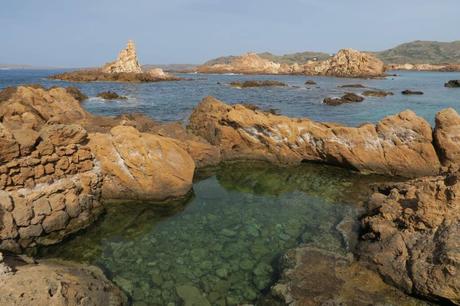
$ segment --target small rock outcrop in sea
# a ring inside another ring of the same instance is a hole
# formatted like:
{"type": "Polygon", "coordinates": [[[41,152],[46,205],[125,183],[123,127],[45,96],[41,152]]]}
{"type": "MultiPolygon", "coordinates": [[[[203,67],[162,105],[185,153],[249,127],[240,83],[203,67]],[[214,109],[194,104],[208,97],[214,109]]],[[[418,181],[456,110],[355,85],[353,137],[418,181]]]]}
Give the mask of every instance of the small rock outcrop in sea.
{"type": "Polygon", "coordinates": [[[383,97],[395,95],[392,92],[380,90],[367,90],[362,93],[363,96],[370,97],[383,97]]]}
{"type": "Polygon", "coordinates": [[[448,88],[460,88],[460,80],[451,80],[447,82],[444,86],[448,88]]]}
{"type": "Polygon", "coordinates": [[[359,78],[379,77],[384,76],[385,68],[383,62],[370,54],[361,52],[351,49],[343,49],[329,59],[322,61],[311,61],[303,65],[295,64],[291,65],[276,63],[261,57],[254,53],[248,53],[241,56],[233,57],[230,62],[223,64],[203,65],[198,67],[197,71],[201,73],[232,73],[255,74],[300,74],[316,76],[354,77],[359,78]]]}
{"type": "Polygon", "coordinates": [[[383,62],[378,59],[374,56],[368,53],[361,52],[351,49],[343,49],[329,59],[324,61],[310,62],[303,66],[303,74],[310,75],[319,75],[341,77],[367,78],[376,77],[380,77],[384,75],[385,69],[383,62]]]}
{"type": "Polygon", "coordinates": [[[359,253],[362,260],[366,261],[383,276],[384,280],[402,289],[410,294],[415,294],[433,300],[441,302],[449,301],[455,304],[460,304],[460,278],[457,273],[460,269],[460,187],[459,174],[455,172],[444,176],[422,178],[404,183],[382,185],[377,187],[376,191],[368,201],[368,212],[362,219],[362,240],[359,247],[359,253]]]}
{"type": "Polygon", "coordinates": [[[317,83],[315,81],[311,80],[307,80],[305,83],[305,85],[316,85],[317,83]]]}
{"type": "Polygon", "coordinates": [[[126,48],[121,51],[118,56],[117,60],[113,62],[107,64],[102,67],[102,73],[142,73],[142,69],[138,61],[136,50],[133,40],[129,40],[126,48]]]}
{"type": "Polygon", "coordinates": [[[261,111],[249,109],[241,105],[228,105],[211,97],[207,97],[196,107],[189,120],[189,129],[212,144],[220,148],[223,160],[263,160],[281,164],[298,164],[304,161],[321,162],[340,166],[364,172],[369,172],[410,177],[439,174],[440,163],[433,144],[431,125],[425,120],[409,110],[384,118],[376,124],[365,124],[359,127],[348,127],[336,124],[316,122],[308,119],[298,119],[275,115],[261,111]]]}
{"type": "Polygon", "coordinates": [[[0,305],[7,305],[108,305],[119,306],[128,305],[128,300],[125,294],[116,286],[108,280],[100,269],[92,266],[86,266],[70,262],[58,261],[44,260],[37,263],[27,263],[22,261],[18,258],[8,258],[11,272],[4,274],[0,274],[0,305]]]}
{"type": "Polygon", "coordinates": [[[238,88],[245,88],[264,87],[285,87],[288,85],[284,83],[279,81],[269,80],[257,81],[259,80],[250,80],[248,81],[243,81],[245,82],[238,81],[232,82],[231,81],[230,86],[238,88]]]}
{"type": "Polygon", "coordinates": [[[165,73],[161,68],[154,69],[144,72],[139,64],[135,47],[134,42],[129,41],[127,47],[120,52],[116,61],[108,63],[100,68],[79,70],[52,75],[50,78],[72,82],[92,82],[96,81],[115,82],[148,82],[169,81],[180,80],[180,78],[170,74],[165,73]]]}
{"type": "Polygon", "coordinates": [[[407,89],[407,90],[402,91],[401,94],[406,95],[421,95],[425,94],[421,91],[415,91],[407,89]]]}
{"type": "Polygon", "coordinates": [[[460,71],[460,64],[414,64],[407,63],[403,64],[390,64],[386,66],[387,70],[398,70],[419,71],[428,71],[451,72],[456,72],[460,71]]]}
{"type": "Polygon", "coordinates": [[[367,87],[361,84],[346,84],[344,85],[340,85],[337,87],[342,88],[365,88],[367,87]]]}
{"type": "Polygon", "coordinates": [[[119,99],[123,100],[128,99],[124,96],[121,96],[115,92],[113,91],[107,91],[96,94],[98,95],[96,96],[106,100],[115,100],[119,99]]]}
{"type": "Polygon", "coordinates": [[[335,106],[343,104],[351,103],[355,103],[364,101],[364,98],[356,94],[352,93],[346,93],[346,94],[339,98],[331,98],[329,97],[324,99],[323,102],[325,104],[335,106]]]}

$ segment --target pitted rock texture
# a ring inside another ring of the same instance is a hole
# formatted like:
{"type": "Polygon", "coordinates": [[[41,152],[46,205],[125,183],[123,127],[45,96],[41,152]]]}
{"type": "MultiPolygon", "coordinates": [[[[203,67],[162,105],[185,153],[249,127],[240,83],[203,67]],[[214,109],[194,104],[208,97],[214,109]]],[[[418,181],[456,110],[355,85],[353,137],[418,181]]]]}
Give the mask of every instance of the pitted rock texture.
{"type": "Polygon", "coordinates": [[[129,126],[116,126],[110,130],[109,134],[94,133],[90,135],[89,145],[100,163],[104,176],[103,193],[105,197],[120,199],[130,199],[163,200],[185,196],[191,188],[195,165],[194,161],[186,151],[177,145],[175,140],[157,135],[139,132],[136,128],[129,126]]]}
{"type": "Polygon", "coordinates": [[[92,266],[85,266],[71,262],[44,260],[37,263],[25,263],[16,258],[12,259],[8,258],[10,273],[0,274],[0,305],[7,305],[23,306],[38,305],[49,305],[58,306],[77,305],[98,306],[102,305],[119,306],[128,305],[128,301],[126,295],[116,286],[108,280],[100,269],[92,266]]]}
{"type": "Polygon", "coordinates": [[[120,52],[116,61],[107,64],[102,68],[102,72],[107,73],[142,73],[142,69],[138,61],[136,50],[134,42],[130,40],[127,45],[127,47],[120,52]]]}
{"type": "Polygon", "coordinates": [[[354,169],[359,171],[411,177],[438,174],[440,169],[440,163],[432,142],[432,132],[430,124],[410,110],[397,115],[386,117],[376,124],[366,124],[357,128],[325,123],[314,122],[308,119],[295,119],[250,109],[242,105],[227,105],[211,97],[207,97],[199,104],[190,117],[189,129],[212,144],[220,147],[223,160],[263,160],[283,164],[298,164],[304,161],[322,162],[354,169]]]}
{"type": "Polygon", "coordinates": [[[383,276],[384,280],[402,289],[411,294],[416,294],[433,300],[442,302],[449,301],[460,306],[460,190],[459,173],[454,173],[443,176],[422,178],[405,183],[380,185],[369,200],[367,213],[362,219],[362,240],[359,247],[359,252],[362,260],[366,261],[383,276]]]}

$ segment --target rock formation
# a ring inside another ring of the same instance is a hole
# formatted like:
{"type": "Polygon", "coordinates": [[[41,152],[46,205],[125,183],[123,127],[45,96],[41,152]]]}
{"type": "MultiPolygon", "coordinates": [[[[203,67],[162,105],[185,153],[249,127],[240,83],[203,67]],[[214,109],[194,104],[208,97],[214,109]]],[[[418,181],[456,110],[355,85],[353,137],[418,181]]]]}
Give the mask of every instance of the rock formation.
{"type": "Polygon", "coordinates": [[[448,88],[460,88],[460,80],[451,80],[447,82],[446,82],[444,86],[448,88]]]}
{"type": "Polygon", "coordinates": [[[335,106],[343,104],[352,103],[356,103],[364,101],[364,98],[356,94],[352,93],[344,93],[346,94],[339,98],[331,98],[329,97],[324,99],[323,102],[325,104],[335,106]]]}
{"type": "Polygon", "coordinates": [[[370,263],[372,267],[380,273],[386,281],[412,294],[420,295],[430,299],[442,302],[449,301],[455,304],[460,304],[460,279],[458,275],[460,268],[460,185],[458,172],[444,176],[423,178],[405,183],[379,186],[376,191],[371,197],[368,204],[368,213],[362,218],[363,240],[360,245],[359,253],[362,259],[370,263]]]}
{"type": "Polygon", "coordinates": [[[398,70],[419,71],[432,71],[449,72],[453,72],[460,71],[460,64],[413,64],[407,63],[405,64],[390,64],[386,66],[387,71],[388,70],[398,70]]]}
{"type": "Polygon", "coordinates": [[[171,139],[153,134],[141,133],[133,127],[125,126],[116,126],[107,134],[96,133],[91,135],[89,145],[100,163],[104,176],[103,193],[104,197],[130,199],[138,199],[161,200],[183,196],[191,189],[195,165],[191,156],[171,139]]]}
{"type": "Polygon", "coordinates": [[[135,45],[133,41],[129,40],[126,48],[121,51],[118,56],[117,60],[113,62],[107,64],[102,67],[102,72],[107,73],[142,73],[142,69],[138,62],[138,60],[135,45]]]}
{"type": "Polygon", "coordinates": [[[128,300],[124,293],[107,279],[99,268],[60,261],[41,261],[37,263],[29,263],[23,262],[18,259],[10,259],[11,266],[9,273],[0,274],[0,305],[7,305],[23,306],[36,305],[53,305],[57,306],[74,305],[86,305],[90,306],[107,305],[119,306],[128,305],[128,300]]]}
{"type": "Polygon", "coordinates": [[[263,160],[283,164],[298,164],[304,161],[322,162],[345,167],[364,172],[369,172],[410,177],[439,173],[440,163],[432,142],[432,131],[429,123],[411,111],[405,111],[397,115],[386,117],[376,124],[366,124],[356,128],[332,124],[315,122],[307,119],[293,119],[256,110],[252,110],[242,105],[229,106],[209,96],[199,104],[190,117],[189,129],[220,148],[223,160],[247,159],[254,160],[263,160]]]}
{"type": "Polygon", "coordinates": [[[361,52],[351,49],[342,49],[335,55],[328,60],[316,62],[312,62],[305,64],[303,73],[307,75],[318,75],[342,77],[362,77],[366,78],[383,76],[385,71],[383,62],[378,59],[374,56],[370,54],[361,52]]]}
{"type": "Polygon", "coordinates": [[[52,79],[62,80],[72,82],[92,82],[96,81],[117,82],[151,82],[166,81],[181,80],[173,75],[164,73],[162,69],[155,69],[145,72],[142,69],[138,61],[135,46],[133,41],[129,41],[127,47],[120,52],[116,61],[105,64],[102,68],[79,70],[57,74],[49,77],[52,79]]]}
{"type": "Polygon", "coordinates": [[[448,108],[437,113],[435,119],[435,123],[434,137],[437,149],[441,162],[448,167],[460,168],[460,147],[459,143],[460,139],[460,117],[454,109],[448,108]]]}
{"type": "Polygon", "coordinates": [[[250,53],[237,57],[233,57],[229,63],[222,64],[204,65],[198,67],[197,71],[201,73],[232,73],[255,74],[298,74],[343,77],[379,77],[384,75],[385,68],[383,63],[371,54],[361,52],[350,49],[344,49],[339,51],[335,56],[323,61],[311,61],[303,65],[296,64],[290,65],[276,63],[261,57],[254,53],[250,53]]]}

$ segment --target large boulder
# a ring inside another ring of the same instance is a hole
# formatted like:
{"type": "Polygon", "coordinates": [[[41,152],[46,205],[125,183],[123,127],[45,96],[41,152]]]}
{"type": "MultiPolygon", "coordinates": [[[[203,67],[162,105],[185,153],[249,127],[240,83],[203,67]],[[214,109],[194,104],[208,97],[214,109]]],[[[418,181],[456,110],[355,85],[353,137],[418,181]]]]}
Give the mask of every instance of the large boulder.
{"type": "Polygon", "coordinates": [[[460,117],[454,109],[448,108],[437,113],[435,119],[435,126],[434,137],[438,153],[442,162],[446,166],[455,166],[458,168],[460,165],[460,117]]]}
{"type": "Polygon", "coordinates": [[[384,75],[385,70],[384,63],[371,54],[357,51],[352,49],[342,49],[335,55],[328,60],[316,62],[310,62],[304,65],[304,74],[311,75],[320,75],[342,77],[379,77],[384,75]]]}
{"type": "Polygon", "coordinates": [[[127,47],[120,52],[116,61],[107,64],[102,68],[102,72],[107,73],[142,73],[142,69],[138,61],[136,50],[134,42],[130,40],[127,45],[127,47]]]}
{"type": "Polygon", "coordinates": [[[4,126],[11,130],[27,128],[33,129],[37,131],[47,122],[60,123],[66,124],[70,122],[74,122],[88,118],[90,115],[83,109],[78,101],[64,88],[52,88],[47,90],[43,88],[35,86],[20,86],[13,89],[7,89],[11,92],[6,100],[1,102],[0,113],[0,117],[4,126]]]}
{"type": "Polygon", "coordinates": [[[122,199],[163,200],[185,196],[191,188],[195,165],[194,161],[187,152],[177,145],[175,140],[157,135],[146,133],[142,133],[132,126],[116,126],[107,134],[98,133],[90,134],[89,146],[99,162],[104,175],[103,194],[104,198],[122,199]]]}
{"type": "Polygon", "coordinates": [[[368,262],[383,276],[384,280],[410,293],[441,302],[449,301],[455,304],[460,304],[460,228],[460,185],[458,173],[445,176],[423,178],[404,183],[380,185],[368,201],[368,211],[362,219],[362,238],[359,248],[361,259],[368,262]]]}
{"type": "Polygon", "coordinates": [[[220,146],[223,160],[236,160],[240,159],[263,160],[283,164],[298,164],[304,161],[322,162],[345,167],[367,173],[377,173],[410,177],[439,173],[440,163],[432,143],[432,132],[430,124],[410,110],[396,115],[387,117],[376,124],[365,124],[359,127],[348,127],[336,124],[321,123],[306,119],[294,119],[248,108],[243,105],[227,105],[211,97],[207,97],[199,104],[190,117],[189,129],[213,145],[220,146]]]}
{"type": "MultiPolygon", "coordinates": [[[[92,266],[86,266],[70,262],[56,261],[41,261],[38,263],[28,263],[17,261],[12,262],[10,268],[4,273],[0,273],[0,305],[7,305],[23,306],[36,305],[51,305],[55,306],[78,305],[96,306],[103,305],[110,305],[117,306],[128,305],[128,301],[126,295],[115,285],[108,280],[100,269],[92,266]]],[[[7,258],[10,262],[14,261],[7,258]]]]}

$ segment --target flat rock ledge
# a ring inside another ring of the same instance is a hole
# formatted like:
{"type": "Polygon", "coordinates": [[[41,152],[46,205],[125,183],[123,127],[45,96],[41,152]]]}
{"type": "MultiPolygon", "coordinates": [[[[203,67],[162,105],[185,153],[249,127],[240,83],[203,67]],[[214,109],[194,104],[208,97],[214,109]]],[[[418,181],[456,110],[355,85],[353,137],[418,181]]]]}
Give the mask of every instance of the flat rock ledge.
{"type": "MultiPolygon", "coordinates": [[[[432,128],[428,122],[409,110],[384,118],[376,124],[364,124],[359,127],[349,127],[337,124],[316,122],[305,118],[292,118],[276,115],[256,109],[250,109],[242,105],[228,105],[212,97],[206,97],[196,108],[190,117],[188,129],[197,135],[202,137],[211,144],[220,148],[223,160],[262,160],[285,165],[293,165],[308,161],[335,165],[366,173],[375,173],[408,177],[414,177],[438,174],[442,166],[436,150],[442,151],[459,132],[455,127],[444,127],[450,132],[444,132],[446,141],[434,143],[432,128]]],[[[448,110],[452,117],[458,117],[454,110],[448,110]]]]}
{"type": "Polygon", "coordinates": [[[3,257],[0,252],[0,264],[4,270],[0,270],[0,305],[26,306],[35,305],[53,305],[57,306],[78,305],[97,306],[104,305],[119,306],[128,305],[128,300],[125,294],[115,285],[106,278],[100,269],[92,266],[86,266],[70,262],[58,261],[44,260],[37,263],[27,263],[15,258],[3,257]]]}

